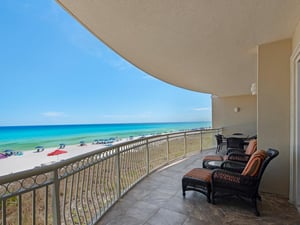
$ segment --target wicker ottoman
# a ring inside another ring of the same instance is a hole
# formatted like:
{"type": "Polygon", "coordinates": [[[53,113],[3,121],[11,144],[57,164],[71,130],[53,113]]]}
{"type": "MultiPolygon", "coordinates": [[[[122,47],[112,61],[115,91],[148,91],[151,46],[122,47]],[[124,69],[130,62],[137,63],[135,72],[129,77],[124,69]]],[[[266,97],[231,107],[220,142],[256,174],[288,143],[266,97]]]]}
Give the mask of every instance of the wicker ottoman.
{"type": "Polygon", "coordinates": [[[211,186],[211,175],[213,171],[208,169],[200,168],[194,168],[183,176],[182,181],[182,188],[184,198],[185,196],[185,192],[191,190],[199,192],[207,196],[207,201],[210,202],[211,186]]]}

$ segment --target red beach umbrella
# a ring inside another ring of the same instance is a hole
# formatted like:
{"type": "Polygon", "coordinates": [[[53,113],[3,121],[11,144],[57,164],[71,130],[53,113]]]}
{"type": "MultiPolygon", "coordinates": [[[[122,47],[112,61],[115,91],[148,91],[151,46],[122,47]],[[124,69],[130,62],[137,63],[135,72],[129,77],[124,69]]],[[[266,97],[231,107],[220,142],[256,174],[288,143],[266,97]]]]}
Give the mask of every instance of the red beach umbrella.
{"type": "Polygon", "coordinates": [[[54,151],[47,154],[47,156],[53,156],[63,154],[68,152],[64,150],[56,149],[58,150],[54,150],[54,151]]]}

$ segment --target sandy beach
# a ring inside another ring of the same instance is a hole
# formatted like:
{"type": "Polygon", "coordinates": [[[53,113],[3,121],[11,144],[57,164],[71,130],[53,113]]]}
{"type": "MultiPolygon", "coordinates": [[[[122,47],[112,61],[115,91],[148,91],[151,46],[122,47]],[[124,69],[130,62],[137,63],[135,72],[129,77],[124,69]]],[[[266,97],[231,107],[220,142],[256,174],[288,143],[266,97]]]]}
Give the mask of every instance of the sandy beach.
{"type": "MultiPolygon", "coordinates": [[[[67,151],[67,153],[52,156],[48,156],[49,153],[59,148],[55,147],[51,148],[47,148],[41,152],[36,152],[36,150],[29,151],[23,151],[23,155],[19,156],[11,156],[4,159],[0,159],[0,176],[1,176],[18,172],[31,169],[38,167],[55,163],[62,160],[68,159],[75,156],[81,155],[81,154],[100,149],[107,147],[107,145],[101,144],[86,143],[86,144],[82,146],[78,145],[67,145],[63,150],[67,151]]],[[[128,139],[122,139],[113,143],[113,144],[117,144],[123,142],[128,141],[128,139]]]]}

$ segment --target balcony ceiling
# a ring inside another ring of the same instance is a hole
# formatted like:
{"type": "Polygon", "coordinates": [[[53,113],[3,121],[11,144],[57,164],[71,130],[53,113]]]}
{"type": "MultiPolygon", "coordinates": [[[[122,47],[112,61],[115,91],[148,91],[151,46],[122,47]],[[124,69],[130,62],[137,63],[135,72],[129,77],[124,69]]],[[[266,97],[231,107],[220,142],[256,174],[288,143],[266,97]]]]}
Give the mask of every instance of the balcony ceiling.
{"type": "Polygon", "coordinates": [[[71,14],[103,42],[124,58],[142,70],[159,79],[177,86],[195,91],[209,93],[220,96],[229,96],[249,94],[251,83],[256,82],[257,66],[257,49],[258,45],[292,37],[297,24],[300,20],[300,0],[185,0],[98,0],[56,0],[71,14]]]}

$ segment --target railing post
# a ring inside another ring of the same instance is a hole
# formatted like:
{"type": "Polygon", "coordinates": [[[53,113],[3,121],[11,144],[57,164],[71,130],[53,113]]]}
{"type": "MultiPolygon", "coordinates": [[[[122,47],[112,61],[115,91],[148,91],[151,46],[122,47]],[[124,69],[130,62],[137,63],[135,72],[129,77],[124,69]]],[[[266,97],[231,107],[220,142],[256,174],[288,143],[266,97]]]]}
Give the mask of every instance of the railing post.
{"type": "Polygon", "coordinates": [[[200,149],[201,153],[203,149],[203,147],[202,143],[203,141],[202,135],[203,137],[202,133],[203,134],[201,129],[200,134],[200,143],[201,141],[200,149]]]}
{"type": "Polygon", "coordinates": [[[186,157],[187,151],[187,141],[186,138],[187,140],[186,133],[186,132],[184,132],[184,157],[186,157]]]}
{"type": "Polygon", "coordinates": [[[169,135],[167,135],[167,162],[169,162],[169,135]]]}
{"type": "Polygon", "coordinates": [[[147,175],[149,175],[150,171],[150,160],[149,145],[149,141],[150,140],[146,139],[146,150],[147,152],[146,157],[147,171],[147,175]]]}
{"type": "Polygon", "coordinates": [[[58,173],[58,169],[55,169],[53,172],[53,190],[52,194],[53,194],[52,198],[53,204],[52,202],[53,212],[53,224],[56,225],[60,225],[61,223],[60,208],[59,191],[59,184],[58,173]]]}
{"type": "Polygon", "coordinates": [[[116,165],[117,177],[116,175],[117,182],[116,180],[117,184],[117,199],[119,199],[121,195],[121,178],[120,163],[120,147],[117,147],[117,159],[115,167],[116,165]]]}

